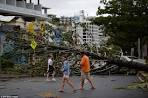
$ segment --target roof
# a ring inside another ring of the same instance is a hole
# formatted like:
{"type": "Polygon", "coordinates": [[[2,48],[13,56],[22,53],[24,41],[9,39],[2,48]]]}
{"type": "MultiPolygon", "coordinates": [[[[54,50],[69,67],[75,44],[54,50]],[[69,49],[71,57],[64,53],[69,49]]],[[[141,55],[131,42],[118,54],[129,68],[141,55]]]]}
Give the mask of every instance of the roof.
{"type": "Polygon", "coordinates": [[[6,22],[10,22],[15,16],[1,16],[0,14],[0,21],[6,22]]]}
{"type": "Polygon", "coordinates": [[[42,9],[50,9],[52,8],[44,7],[43,5],[42,9]]]}

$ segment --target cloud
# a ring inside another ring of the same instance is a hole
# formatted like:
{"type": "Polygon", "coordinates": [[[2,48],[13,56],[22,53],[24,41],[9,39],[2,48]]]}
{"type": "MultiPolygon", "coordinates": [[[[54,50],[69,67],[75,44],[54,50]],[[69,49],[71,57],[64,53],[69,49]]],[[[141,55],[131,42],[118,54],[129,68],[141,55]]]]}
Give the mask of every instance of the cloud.
{"type": "Polygon", "coordinates": [[[98,6],[100,6],[99,0],[42,0],[40,1],[42,5],[48,7],[52,9],[49,9],[48,13],[51,14],[56,14],[58,16],[72,16],[77,13],[81,10],[83,10],[90,16],[95,16],[97,11],[98,6]]]}

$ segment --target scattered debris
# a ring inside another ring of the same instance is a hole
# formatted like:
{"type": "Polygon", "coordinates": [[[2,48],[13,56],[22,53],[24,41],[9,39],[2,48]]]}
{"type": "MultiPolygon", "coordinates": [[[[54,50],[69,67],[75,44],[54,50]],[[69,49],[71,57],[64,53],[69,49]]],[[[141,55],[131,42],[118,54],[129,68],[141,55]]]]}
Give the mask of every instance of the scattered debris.
{"type": "Polygon", "coordinates": [[[126,87],[118,87],[114,89],[148,89],[148,82],[139,82],[130,84],[126,87]]]}
{"type": "Polygon", "coordinates": [[[39,94],[41,97],[46,98],[61,98],[59,97],[54,94],[50,92],[43,92],[39,94]]]}
{"type": "Polygon", "coordinates": [[[128,87],[126,88],[131,89],[140,89],[138,88],[144,89],[148,88],[148,82],[142,82],[140,83],[135,83],[128,85],[128,87]]]}

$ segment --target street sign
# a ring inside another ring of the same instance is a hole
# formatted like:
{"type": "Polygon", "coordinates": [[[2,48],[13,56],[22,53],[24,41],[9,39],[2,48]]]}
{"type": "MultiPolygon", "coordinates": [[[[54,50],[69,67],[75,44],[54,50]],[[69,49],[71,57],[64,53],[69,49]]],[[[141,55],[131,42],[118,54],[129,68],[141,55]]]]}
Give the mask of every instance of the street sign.
{"type": "Polygon", "coordinates": [[[31,42],[30,47],[31,45],[32,49],[35,49],[37,45],[36,41],[33,39],[31,42]]]}

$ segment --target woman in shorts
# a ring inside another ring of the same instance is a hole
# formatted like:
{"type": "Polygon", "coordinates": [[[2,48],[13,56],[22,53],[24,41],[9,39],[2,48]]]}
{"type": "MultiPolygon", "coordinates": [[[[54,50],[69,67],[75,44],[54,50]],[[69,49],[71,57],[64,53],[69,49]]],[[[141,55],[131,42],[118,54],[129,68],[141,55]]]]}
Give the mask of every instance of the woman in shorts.
{"type": "Polygon", "coordinates": [[[61,87],[59,91],[59,92],[63,92],[64,90],[65,83],[66,83],[70,86],[71,86],[74,92],[76,91],[69,77],[70,73],[70,68],[67,58],[65,58],[67,57],[63,58],[63,71],[62,69],[63,73],[63,77],[61,87]]]}

